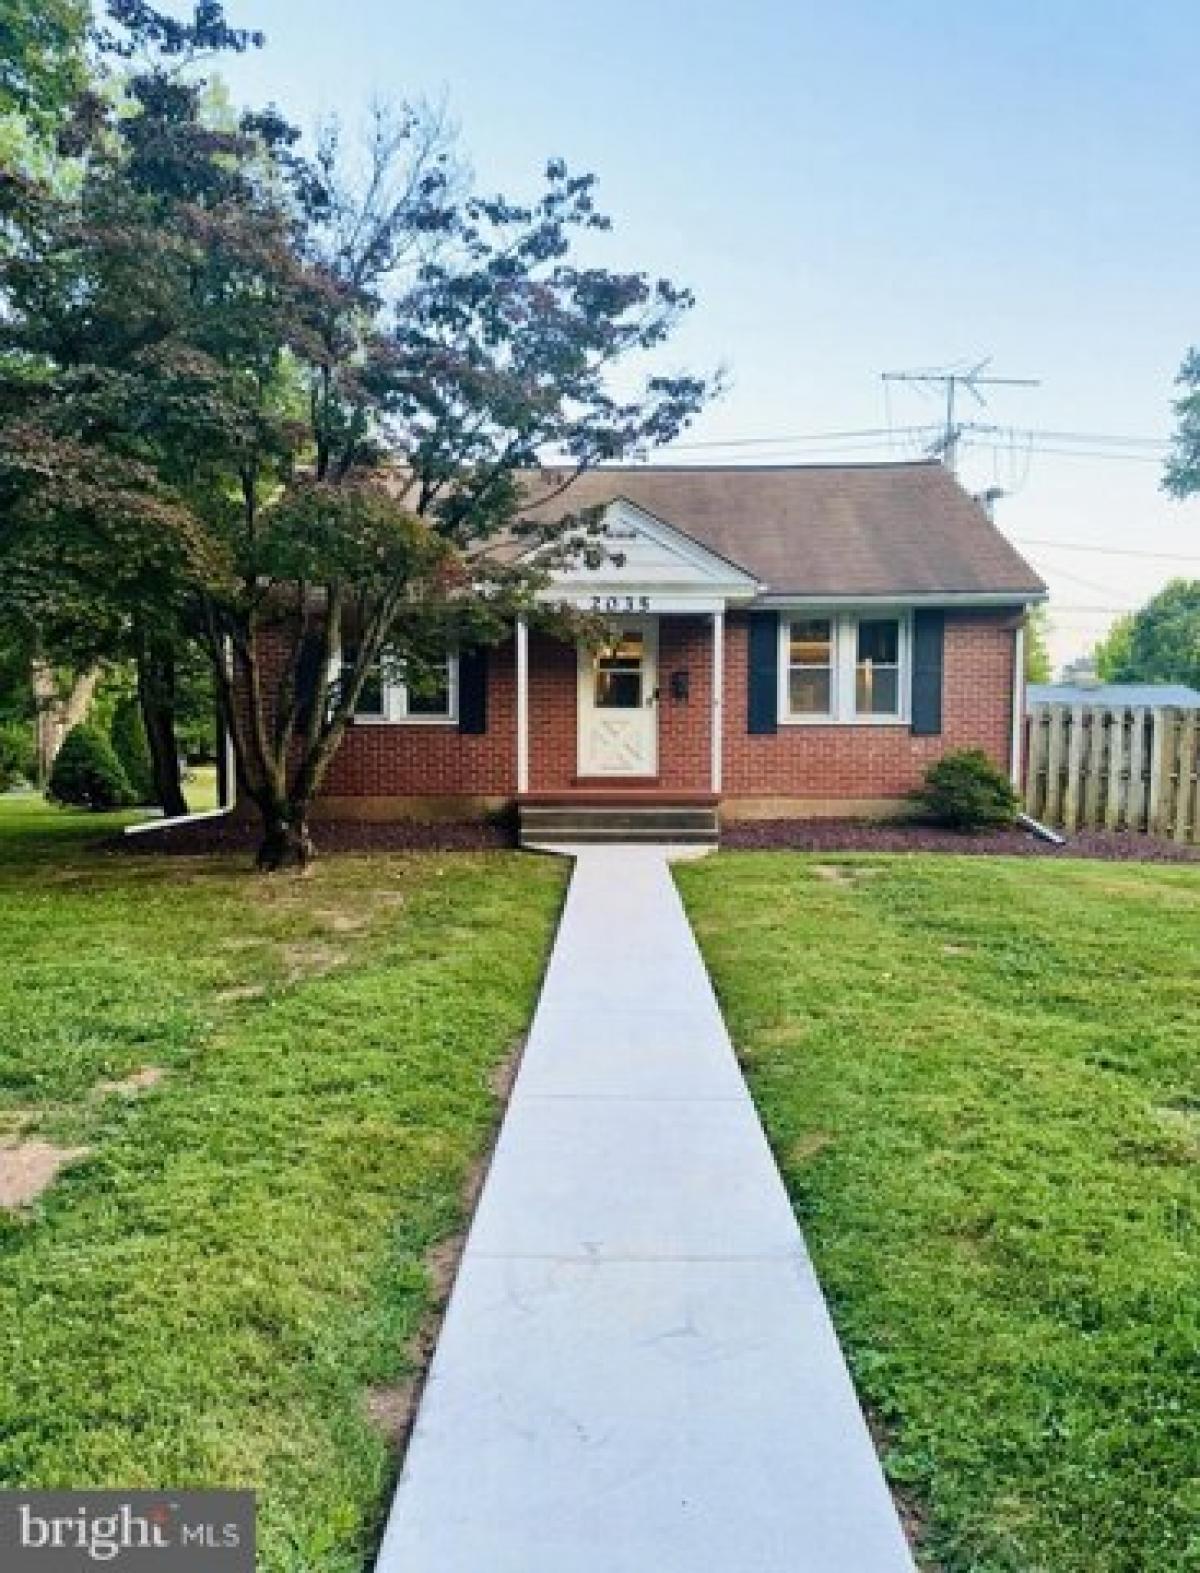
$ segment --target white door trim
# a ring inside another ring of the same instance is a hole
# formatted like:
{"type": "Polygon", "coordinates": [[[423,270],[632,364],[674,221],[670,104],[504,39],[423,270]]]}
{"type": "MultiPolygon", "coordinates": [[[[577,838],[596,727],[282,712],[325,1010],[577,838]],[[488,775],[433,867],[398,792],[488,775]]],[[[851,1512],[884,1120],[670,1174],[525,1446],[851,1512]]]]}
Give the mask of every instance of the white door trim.
{"type": "Polygon", "coordinates": [[[657,776],[658,770],[659,736],[658,617],[642,615],[613,619],[614,630],[638,628],[644,635],[642,683],[642,703],[638,711],[600,710],[594,704],[594,651],[581,643],[577,656],[577,773],[581,776],[610,776],[617,781],[624,776],[657,776]],[[622,764],[618,750],[614,748],[607,763],[601,754],[599,728],[606,722],[619,726],[623,717],[629,724],[625,731],[632,750],[624,755],[628,763],[622,764]]]}

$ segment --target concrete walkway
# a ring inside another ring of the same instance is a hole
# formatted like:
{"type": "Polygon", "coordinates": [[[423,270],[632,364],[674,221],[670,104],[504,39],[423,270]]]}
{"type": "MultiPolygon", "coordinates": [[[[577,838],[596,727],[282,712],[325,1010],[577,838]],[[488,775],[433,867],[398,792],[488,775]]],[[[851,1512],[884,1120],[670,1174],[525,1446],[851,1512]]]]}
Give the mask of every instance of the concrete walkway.
{"type": "Polygon", "coordinates": [[[522,1067],[454,1289],[379,1560],[379,1573],[912,1573],[913,1566],[793,1215],[746,1088],[661,848],[582,848],[522,1067]]]}

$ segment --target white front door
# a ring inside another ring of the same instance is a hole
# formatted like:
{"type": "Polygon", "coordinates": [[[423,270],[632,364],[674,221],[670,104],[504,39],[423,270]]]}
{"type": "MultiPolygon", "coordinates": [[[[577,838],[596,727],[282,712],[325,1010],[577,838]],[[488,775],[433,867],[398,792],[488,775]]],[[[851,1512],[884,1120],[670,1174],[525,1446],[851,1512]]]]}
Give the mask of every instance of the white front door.
{"type": "Polygon", "coordinates": [[[657,660],[658,626],[655,618],[628,619],[615,624],[610,642],[598,649],[579,647],[578,768],[580,776],[654,776],[657,772],[658,698],[657,660]]]}

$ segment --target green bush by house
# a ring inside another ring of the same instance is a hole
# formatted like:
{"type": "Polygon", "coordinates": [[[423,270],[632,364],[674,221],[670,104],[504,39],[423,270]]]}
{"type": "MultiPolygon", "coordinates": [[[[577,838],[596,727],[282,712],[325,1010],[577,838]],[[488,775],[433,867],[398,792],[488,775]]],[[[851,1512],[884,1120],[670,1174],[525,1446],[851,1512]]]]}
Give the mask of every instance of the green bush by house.
{"type": "Polygon", "coordinates": [[[129,805],[135,801],[135,795],[107,736],[91,727],[79,724],[69,732],[57,756],[51,773],[47,795],[52,802],[98,810],[113,809],[129,805]]]}
{"type": "Polygon", "coordinates": [[[0,791],[4,791],[34,780],[37,772],[32,726],[26,721],[10,721],[0,725],[0,791]]]}
{"type": "Polygon", "coordinates": [[[915,796],[923,815],[934,823],[956,829],[968,830],[1002,826],[1012,823],[1020,806],[1018,798],[1008,778],[981,749],[963,749],[946,754],[926,771],[924,783],[915,796]]]}
{"type": "Polygon", "coordinates": [[[126,695],[118,700],[114,710],[110,731],[113,750],[139,803],[152,803],[155,797],[152,763],[139,703],[134,695],[126,695]]]}

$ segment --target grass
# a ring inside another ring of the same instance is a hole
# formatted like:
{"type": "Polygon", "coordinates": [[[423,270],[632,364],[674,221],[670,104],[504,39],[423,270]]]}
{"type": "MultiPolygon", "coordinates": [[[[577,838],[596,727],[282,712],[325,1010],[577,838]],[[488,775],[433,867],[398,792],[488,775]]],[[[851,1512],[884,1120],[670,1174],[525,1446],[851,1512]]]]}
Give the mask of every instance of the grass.
{"type": "Polygon", "coordinates": [[[563,875],[554,863],[506,854],[343,857],[322,861],[313,880],[260,879],[231,861],[116,857],[92,844],[111,823],[10,798],[0,812],[0,1121],[91,1155],[65,1171],[27,1215],[0,1215],[0,1482],[44,1487],[249,1485],[260,1492],[260,1567],[273,1573],[356,1573],[370,1554],[394,1465],[387,1443],[367,1418],[367,1394],[411,1377],[413,1337],[432,1301],[427,1252],[462,1225],[465,1181],[485,1148],[499,1111],[491,1078],[527,1024],[561,896],[563,875]],[[168,1072],[152,1091],[136,1096],[100,1090],[148,1066],[168,1072]]]}
{"type": "Polygon", "coordinates": [[[1196,1228],[1200,1195],[1200,870],[1126,865],[933,858],[822,860],[770,853],[729,855],[678,869],[678,878],[826,1290],[858,1384],[882,1429],[888,1472],[922,1517],[925,1565],[965,1573],[1176,1573],[1200,1568],[1200,1258],[1196,1228]]]}
{"type": "Polygon", "coordinates": [[[196,813],[213,810],[218,806],[217,797],[217,770],[215,765],[197,765],[191,767],[184,782],[184,793],[190,813],[196,813]]]}

